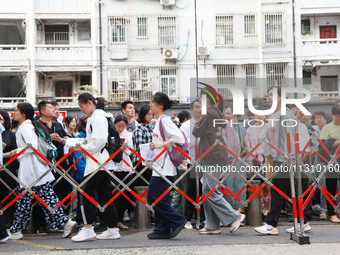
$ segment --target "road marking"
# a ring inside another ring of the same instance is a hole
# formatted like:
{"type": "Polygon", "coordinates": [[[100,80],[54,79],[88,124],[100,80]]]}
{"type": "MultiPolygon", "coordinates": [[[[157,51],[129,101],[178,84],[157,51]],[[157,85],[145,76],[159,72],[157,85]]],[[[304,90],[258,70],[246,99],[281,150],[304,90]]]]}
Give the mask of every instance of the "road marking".
{"type": "Polygon", "coordinates": [[[51,246],[39,244],[33,242],[22,240],[11,240],[11,241],[24,244],[27,245],[48,249],[61,250],[66,250],[66,248],[61,247],[51,246]]]}

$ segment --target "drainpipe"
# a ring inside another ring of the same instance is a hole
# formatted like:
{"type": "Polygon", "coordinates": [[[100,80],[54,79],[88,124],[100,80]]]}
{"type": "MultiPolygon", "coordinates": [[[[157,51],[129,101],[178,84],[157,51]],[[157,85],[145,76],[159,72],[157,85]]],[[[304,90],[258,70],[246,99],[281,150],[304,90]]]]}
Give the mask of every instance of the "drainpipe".
{"type": "MultiPolygon", "coordinates": [[[[292,0],[292,19],[293,25],[292,23],[293,29],[293,53],[294,71],[294,88],[298,87],[297,86],[297,70],[296,53],[296,31],[295,14],[295,0],[292,0]]],[[[295,96],[296,98],[296,95],[295,96]]]]}
{"type": "Polygon", "coordinates": [[[26,16],[26,40],[27,44],[28,62],[28,75],[27,73],[28,78],[26,90],[26,97],[27,101],[36,106],[36,93],[38,85],[37,83],[36,68],[36,57],[35,53],[36,39],[36,25],[34,15],[35,7],[35,1],[33,0],[28,1],[28,6],[26,16]]]}
{"type": "Polygon", "coordinates": [[[99,94],[102,95],[103,95],[103,61],[102,44],[102,7],[102,2],[103,1],[99,0],[99,25],[98,29],[99,35],[99,62],[100,76],[99,74],[100,82],[100,87],[99,94]]]}

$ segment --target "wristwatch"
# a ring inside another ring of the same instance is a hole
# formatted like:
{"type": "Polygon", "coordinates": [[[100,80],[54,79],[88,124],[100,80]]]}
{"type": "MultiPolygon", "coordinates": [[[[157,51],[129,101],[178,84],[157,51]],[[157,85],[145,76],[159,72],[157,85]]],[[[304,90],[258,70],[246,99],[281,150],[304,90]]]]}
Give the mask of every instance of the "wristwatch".
{"type": "Polygon", "coordinates": [[[62,145],[64,143],[64,139],[62,137],[61,142],[62,145]]]}

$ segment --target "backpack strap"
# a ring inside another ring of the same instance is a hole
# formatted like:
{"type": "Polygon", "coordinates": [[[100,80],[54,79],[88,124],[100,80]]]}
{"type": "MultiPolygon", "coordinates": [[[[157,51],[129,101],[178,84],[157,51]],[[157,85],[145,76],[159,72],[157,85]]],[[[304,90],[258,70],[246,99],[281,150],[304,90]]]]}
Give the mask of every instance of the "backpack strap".
{"type": "MultiPolygon", "coordinates": [[[[159,127],[161,136],[164,142],[165,141],[166,141],[163,127],[162,122],[162,118],[163,118],[166,116],[164,115],[160,118],[159,123],[159,127]]],[[[166,152],[164,159],[164,161],[162,167],[163,168],[164,168],[166,157],[167,157],[169,153],[169,148],[166,152]]]]}
{"type": "Polygon", "coordinates": [[[159,123],[159,127],[161,136],[164,142],[165,141],[166,141],[163,127],[162,122],[162,118],[166,117],[164,115],[160,118],[159,123]]]}

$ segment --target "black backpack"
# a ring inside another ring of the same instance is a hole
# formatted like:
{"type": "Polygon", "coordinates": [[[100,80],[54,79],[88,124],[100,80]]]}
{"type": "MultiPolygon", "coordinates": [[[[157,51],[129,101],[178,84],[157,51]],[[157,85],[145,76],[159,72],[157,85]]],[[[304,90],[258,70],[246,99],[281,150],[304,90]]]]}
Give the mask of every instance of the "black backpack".
{"type": "MultiPolygon", "coordinates": [[[[108,139],[106,144],[103,150],[106,148],[110,156],[112,155],[121,147],[120,138],[118,131],[116,127],[109,117],[108,119],[107,117],[108,125],[108,139]]],[[[120,163],[123,158],[123,150],[121,150],[112,160],[117,163],[120,163]]]]}
{"type": "MultiPolygon", "coordinates": [[[[121,146],[119,133],[116,127],[109,117],[108,119],[107,117],[108,125],[108,137],[107,142],[105,146],[101,151],[102,153],[104,149],[107,149],[108,152],[111,157],[121,146]]],[[[123,158],[123,150],[121,150],[112,160],[117,163],[120,163],[123,158]]],[[[92,126],[90,126],[90,127],[92,131],[92,126]]]]}

